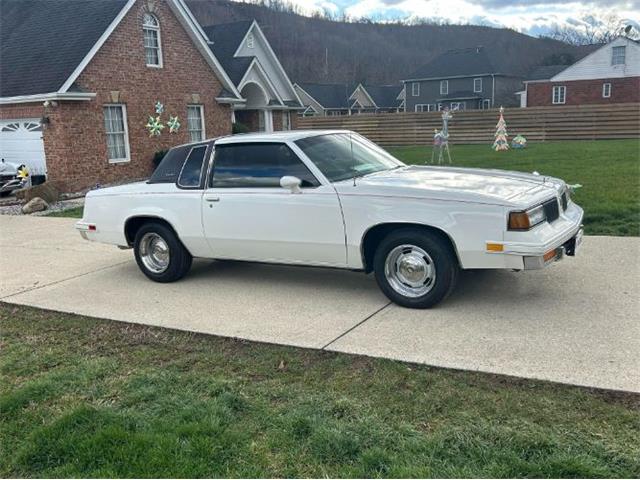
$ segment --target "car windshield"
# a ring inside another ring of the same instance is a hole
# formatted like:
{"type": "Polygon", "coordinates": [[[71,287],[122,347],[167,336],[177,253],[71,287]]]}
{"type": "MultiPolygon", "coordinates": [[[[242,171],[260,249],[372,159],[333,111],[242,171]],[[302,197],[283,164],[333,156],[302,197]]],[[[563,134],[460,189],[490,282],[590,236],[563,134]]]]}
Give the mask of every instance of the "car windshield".
{"type": "Polygon", "coordinates": [[[294,142],[301,149],[326,177],[330,182],[335,182],[401,167],[404,164],[360,135],[348,133],[335,133],[304,138],[294,142]]]}

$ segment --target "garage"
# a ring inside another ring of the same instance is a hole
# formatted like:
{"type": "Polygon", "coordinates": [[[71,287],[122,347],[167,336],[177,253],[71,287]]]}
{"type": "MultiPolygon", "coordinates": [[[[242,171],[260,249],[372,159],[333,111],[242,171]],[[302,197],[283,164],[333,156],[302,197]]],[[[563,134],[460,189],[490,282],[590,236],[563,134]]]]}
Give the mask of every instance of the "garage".
{"type": "Polygon", "coordinates": [[[26,165],[35,182],[41,179],[43,180],[46,173],[46,165],[44,147],[42,133],[43,135],[42,126],[39,119],[17,119],[13,120],[4,120],[0,121],[0,158],[6,162],[26,165]]]}

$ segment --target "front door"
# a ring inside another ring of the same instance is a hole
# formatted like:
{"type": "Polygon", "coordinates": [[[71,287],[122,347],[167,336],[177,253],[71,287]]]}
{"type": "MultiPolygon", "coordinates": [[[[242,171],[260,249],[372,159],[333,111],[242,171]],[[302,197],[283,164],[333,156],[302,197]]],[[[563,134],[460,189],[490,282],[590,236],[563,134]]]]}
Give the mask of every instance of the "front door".
{"type": "Polygon", "coordinates": [[[331,185],[322,185],[289,147],[282,143],[246,143],[215,146],[214,167],[203,197],[202,214],[204,230],[214,258],[336,266],[346,266],[345,234],[342,214],[337,194],[331,185]],[[302,180],[301,193],[295,193],[280,186],[280,179],[284,176],[294,176],[302,180]]]}

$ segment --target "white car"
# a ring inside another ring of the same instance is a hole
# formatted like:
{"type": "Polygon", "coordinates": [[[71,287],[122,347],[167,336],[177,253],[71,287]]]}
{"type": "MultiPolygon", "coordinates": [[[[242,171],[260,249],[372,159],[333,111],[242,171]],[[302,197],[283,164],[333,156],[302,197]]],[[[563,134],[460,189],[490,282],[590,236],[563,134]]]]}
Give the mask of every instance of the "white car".
{"type": "Polygon", "coordinates": [[[393,302],[406,307],[427,308],[443,300],[453,290],[460,269],[539,269],[567,255],[574,256],[582,238],[583,209],[571,201],[569,189],[563,180],[532,174],[491,170],[406,165],[355,132],[331,130],[237,135],[176,147],[169,151],[148,182],[95,190],[87,195],[83,219],[75,225],[85,239],[132,248],[141,271],[155,282],[175,282],[187,273],[194,257],[329,267],[373,272],[381,289],[393,302]]]}

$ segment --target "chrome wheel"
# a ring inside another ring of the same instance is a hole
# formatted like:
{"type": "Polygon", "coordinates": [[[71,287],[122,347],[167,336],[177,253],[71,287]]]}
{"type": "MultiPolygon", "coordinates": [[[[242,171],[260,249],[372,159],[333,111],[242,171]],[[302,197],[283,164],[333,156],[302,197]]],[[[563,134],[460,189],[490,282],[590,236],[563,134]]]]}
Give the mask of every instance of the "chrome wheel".
{"type": "Polygon", "coordinates": [[[390,286],[398,293],[406,297],[420,297],[426,294],[434,287],[436,278],[436,272],[435,265],[431,257],[421,248],[414,245],[406,244],[393,248],[386,257],[385,266],[385,276],[390,286]]]}
{"type": "Polygon", "coordinates": [[[153,273],[160,274],[168,269],[170,261],[170,250],[166,241],[159,235],[157,233],[149,232],[144,235],[140,241],[139,250],[140,259],[146,268],[153,273]]]}

